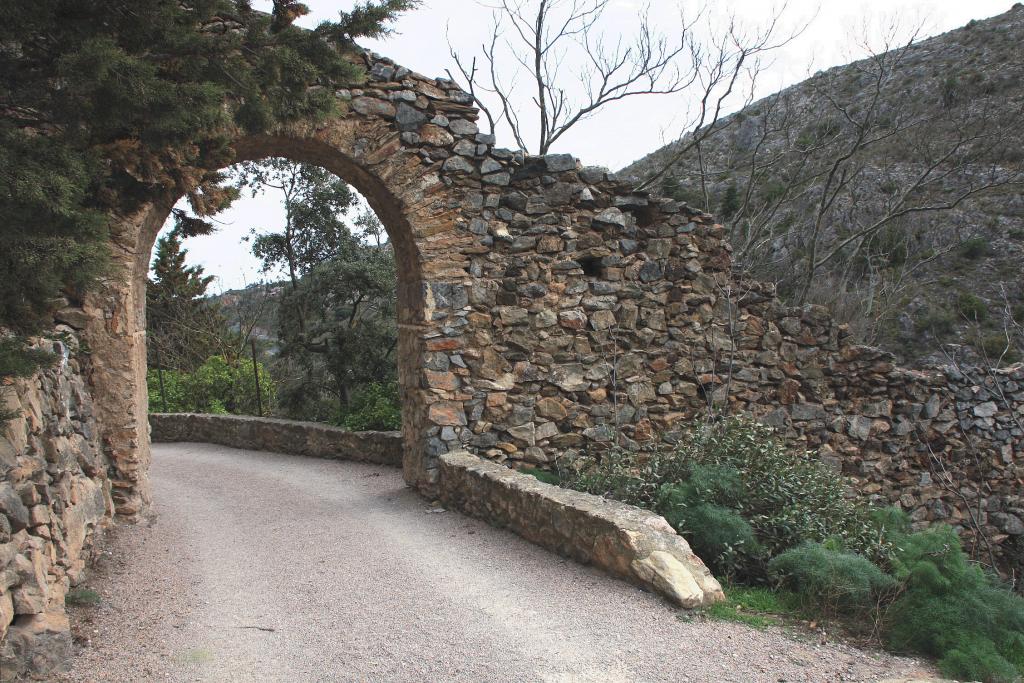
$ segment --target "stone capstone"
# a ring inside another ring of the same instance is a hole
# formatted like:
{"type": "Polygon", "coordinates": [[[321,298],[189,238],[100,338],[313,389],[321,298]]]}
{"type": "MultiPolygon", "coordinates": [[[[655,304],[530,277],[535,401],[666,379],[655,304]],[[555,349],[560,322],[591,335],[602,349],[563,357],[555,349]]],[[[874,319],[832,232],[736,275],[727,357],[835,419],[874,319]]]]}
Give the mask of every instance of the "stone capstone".
{"type": "Polygon", "coordinates": [[[530,541],[583,563],[593,564],[610,573],[661,595],[678,605],[689,608],[707,605],[725,599],[721,587],[684,539],[660,516],[633,506],[546,484],[497,464],[483,460],[464,451],[443,454],[440,459],[439,491],[441,499],[446,505],[511,530],[530,541]]]}
{"type": "Polygon", "coordinates": [[[250,416],[191,414],[186,413],[168,414],[153,413],[149,417],[153,442],[173,442],[194,441],[218,444],[235,448],[270,451],[319,458],[349,460],[398,467],[402,465],[402,434],[396,431],[374,432],[354,432],[326,424],[250,416]]]}

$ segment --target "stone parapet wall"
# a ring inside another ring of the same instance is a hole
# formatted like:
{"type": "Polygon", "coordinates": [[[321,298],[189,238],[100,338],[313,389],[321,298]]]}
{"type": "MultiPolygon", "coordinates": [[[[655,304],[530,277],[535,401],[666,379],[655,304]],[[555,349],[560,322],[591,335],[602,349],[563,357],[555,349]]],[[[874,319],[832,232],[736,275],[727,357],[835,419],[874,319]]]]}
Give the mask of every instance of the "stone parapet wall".
{"type": "Polygon", "coordinates": [[[64,664],[71,651],[71,636],[64,608],[66,593],[82,581],[97,539],[114,515],[110,483],[107,477],[109,463],[99,438],[92,400],[83,378],[85,358],[78,353],[77,339],[66,333],[59,341],[39,340],[36,347],[55,353],[56,363],[29,378],[7,381],[0,385],[0,411],[15,416],[0,424],[0,680],[7,681],[25,671],[46,672],[64,664]]]}
{"type": "Polygon", "coordinates": [[[721,587],[703,563],[664,518],[640,508],[543,483],[532,477],[462,451],[444,454],[440,460],[439,492],[441,500],[449,506],[498,526],[507,528],[531,542],[584,564],[592,564],[616,576],[664,596],[682,607],[695,608],[724,599],[721,587]]]}
{"type": "Polygon", "coordinates": [[[349,460],[401,467],[403,456],[402,436],[400,432],[353,432],[325,424],[249,416],[197,414],[150,414],[152,441],[157,442],[198,442],[218,444],[236,448],[268,451],[321,458],[349,460]]]}

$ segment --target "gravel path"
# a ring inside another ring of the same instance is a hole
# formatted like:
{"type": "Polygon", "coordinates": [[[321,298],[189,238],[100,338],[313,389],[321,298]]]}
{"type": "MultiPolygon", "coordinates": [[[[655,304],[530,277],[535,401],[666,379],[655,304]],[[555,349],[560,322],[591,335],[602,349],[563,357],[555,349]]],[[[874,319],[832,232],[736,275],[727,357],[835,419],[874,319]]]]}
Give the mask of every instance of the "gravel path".
{"type": "Polygon", "coordinates": [[[90,585],[103,596],[99,607],[74,609],[72,619],[81,645],[71,672],[59,680],[71,682],[206,681],[212,682],[401,681],[541,681],[565,683],[608,681],[868,681],[929,671],[915,662],[835,644],[821,645],[797,641],[776,630],[762,632],[733,624],[681,620],[677,611],[658,598],[528,544],[513,535],[452,512],[437,512],[403,484],[399,472],[373,466],[238,450],[202,444],[153,445],[154,519],[114,532],[90,585]]]}

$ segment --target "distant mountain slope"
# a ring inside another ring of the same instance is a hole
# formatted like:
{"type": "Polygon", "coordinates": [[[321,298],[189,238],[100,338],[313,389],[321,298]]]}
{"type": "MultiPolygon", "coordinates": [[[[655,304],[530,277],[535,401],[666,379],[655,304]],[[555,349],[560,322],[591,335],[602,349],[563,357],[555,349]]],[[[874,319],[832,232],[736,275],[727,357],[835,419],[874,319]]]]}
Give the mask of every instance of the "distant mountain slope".
{"type": "Polygon", "coordinates": [[[673,164],[650,188],[714,212],[731,233],[737,268],[756,278],[776,282],[783,297],[792,303],[825,303],[866,342],[878,343],[910,362],[938,360],[952,349],[974,360],[1013,361],[1024,347],[1024,200],[1020,183],[1024,144],[1024,6],[1017,4],[1008,12],[923,41],[826,71],[721,120],[714,134],[676,159],[694,140],[686,137],[631,164],[621,174],[644,179],[673,164]]]}
{"type": "Polygon", "coordinates": [[[250,329],[252,337],[261,342],[265,342],[272,350],[277,345],[277,314],[284,283],[258,283],[210,297],[210,300],[219,305],[222,313],[233,331],[247,333],[250,329]]]}

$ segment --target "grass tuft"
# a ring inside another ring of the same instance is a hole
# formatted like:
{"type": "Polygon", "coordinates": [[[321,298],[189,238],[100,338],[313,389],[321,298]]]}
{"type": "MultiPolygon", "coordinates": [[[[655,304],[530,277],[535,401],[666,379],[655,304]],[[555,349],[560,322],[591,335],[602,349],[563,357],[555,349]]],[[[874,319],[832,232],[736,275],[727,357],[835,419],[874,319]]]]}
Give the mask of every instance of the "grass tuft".
{"type": "Polygon", "coordinates": [[[99,593],[89,588],[82,587],[73,589],[69,591],[65,598],[65,604],[75,606],[97,606],[101,601],[101,597],[99,593]]]}

